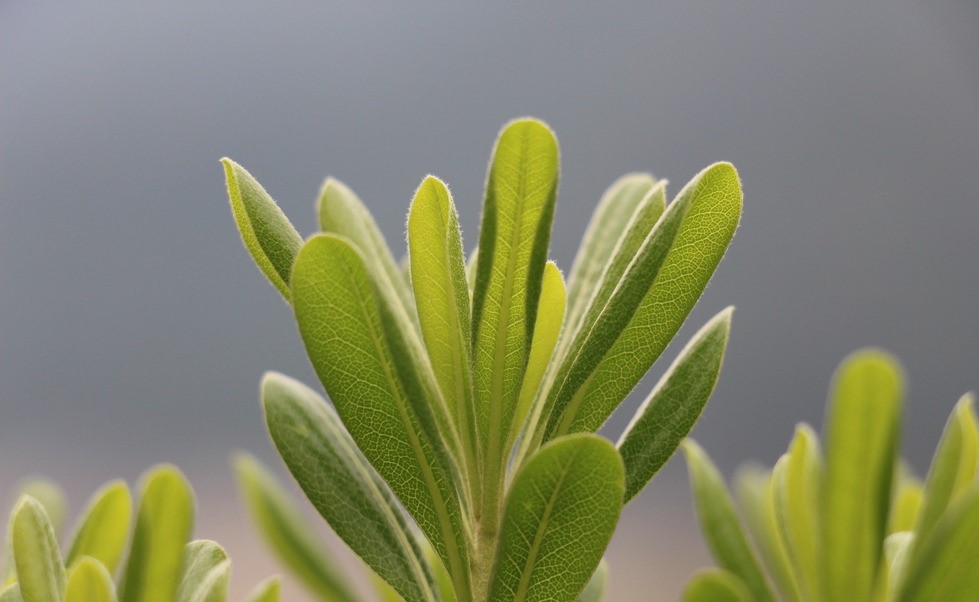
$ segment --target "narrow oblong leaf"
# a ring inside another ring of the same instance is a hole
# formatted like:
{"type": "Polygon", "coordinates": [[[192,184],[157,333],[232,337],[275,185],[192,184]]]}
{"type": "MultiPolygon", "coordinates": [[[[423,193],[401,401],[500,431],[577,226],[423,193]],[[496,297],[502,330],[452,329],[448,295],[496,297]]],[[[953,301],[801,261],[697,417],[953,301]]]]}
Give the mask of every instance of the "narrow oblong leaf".
{"type": "Polygon", "coordinates": [[[601,602],[607,585],[609,572],[607,561],[603,558],[588,582],[585,588],[577,598],[577,602],[601,602]]]}
{"type": "Polygon", "coordinates": [[[160,465],[149,470],[142,478],[134,532],[119,597],[124,602],[174,602],[180,581],[185,546],[190,539],[193,528],[195,512],[194,494],[183,474],[173,465],[160,465]]]}
{"type": "Polygon", "coordinates": [[[111,575],[107,568],[95,558],[84,556],[78,558],[68,574],[65,602],[116,602],[117,598],[111,575]]]}
{"type": "Polygon", "coordinates": [[[734,478],[734,488],[744,521],[745,526],[766,570],[782,599],[788,602],[798,602],[802,599],[798,587],[796,578],[792,571],[776,517],[772,472],[755,467],[746,467],[738,470],[734,478]]]}
{"type": "Polygon", "coordinates": [[[979,590],[979,573],[976,569],[976,560],[979,556],[979,488],[974,487],[953,504],[923,541],[914,543],[910,558],[904,572],[903,587],[894,599],[900,602],[938,601],[945,602],[973,602],[979,590]]]}
{"type": "Polygon", "coordinates": [[[16,583],[12,583],[0,589],[0,602],[23,602],[23,599],[20,593],[20,586],[16,583]]]}
{"type": "Polygon", "coordinates": [[[889,519],[888,533],[891,534],[904,531],[912,531],[916,523],[923,496],[923,485],[920,481],[910,478],[905,478],[899,484],[895,494],[889,519]]]}
{"type": "Polygon", "coordinates": [[[478,432],[481,448],[486,450],[484,465],[494,470],[508,459],[509,451],[504,447],[512,424],[529,355],[547,256],[558,185],[559,155],[557,140],[547,125],[533,119],[520,119],[505,126],[495,145],[488,174],[479,241],[479,253],[472,309],[474,379],[478,432]]]}
{"type": "Polygon", "coordinates": [[[231,567],[231,560],[224,560],[209,571],[198,584],[193,593],[187,600],[187,602],[225,602],[227,599],[230,581],[231,567]]]}
{"type": "Polygon", "coordinates": [[[281,593],[281,580],[277,577],[272,577],[262,582],[253,589],[245,598],[246,602],[279,602],[281,593]]]}
{"type": "Polygon", "coordinates": [[[130,492],[125,482],[118,480],[105,485],[93,495],[81,517],[66,558],[66,565],[70,567],[83,556],[94,558],[106,568],[110,574],[114,573],[125,550],[128,541],[132,514],[132,501],[130,492]]]}
{"type": "Polygon", "coordinates": [[[183,572],[178,590],[177,597],[178,602],[189,602],[212,589],[210,573],[228,561],[227,553],[220,545],[211,540],[195,540],[187,544],[184,551],[183,572]]]}
{"type": "Polygon", "coordinates": [[[63,531],[68,513],[68,504],[66,496],[59,484],[50,479],[42,477],[30,477],[19,482],[15,488],[15,494],[12,498],[18,500],[25,495],[32,497],[44,508],[56,536],[60,538],[63,531]]]}
{"type": "Polygon", "coordinates": [[[975,481],[977,458],[977,442],[976,417],[971,396],[966,395],[957,404],[950,415],[940,442],[938,446],[925,483],[920,510],[914,530],[921,539],[925,538],[957,495],[971,487],[975,481]]]}
{"type": "MultiPolygon", "coordinates": [[[[565,433],[597,430],[647,371],[676,333],[704,289],[727,248],[740,219],[742,195],[737,171],[730,164],[718,163],[702,171],[684,188],[655,225],[618,281],[602,284],[613,288],[602,306],[591,305],[569,349],[577,350],[565,357],[548,400],[548,420],[543,440],[565,433]]],[[[594,298],[602,298],[606,295],[600,289],[594,298]]]]}
{"type": "Polygon", "coordinates": [[[319,225],[322,232],[336,234],[349,240],[361,251],[371,273],[381,281],[385,287],[392,291],[408,318],[413,315],[413,298],[403,274],[372,215],[357,195],[345,184],[331,177],[324,181],[317,202],[317,210],[319,225]]]}
{"type": "Polygon", "coordinates": [[[289,282],[292,263],[302,243],[302,238],[273,200],[259,183],[242,167],[228,158],[221,159],[224,168],[229,198],[233,216],[245,247],[261,271],[286,300],[290,300],[289,282]]]}
{"type": "Polygon", "coordinates": [[[907,531],[890,534],[884,542],[884,564],[881,571],[887,572],[878,583],[878,600],[894,600],[894,592],[898,591],[904,579],[911,548],[916,536],[913,532],[907,531]]]}
{"type": "Polygon", "coordinates": [[[635,497],[669,459],[694,426],[713,391],[719,376],[727,344],[733,308],[727,308],[715,316],[694,336],[640,407],[622,435],[617,446],[625,464],[626,474],[626,502],[635,497]]]}
{"type": "Polygon", "coordinates": [[[706,569],[698,572],[689,581],[683,593],[682,602],[754,602],[755,599],[746,585],[735,573],[721,569],[706,569]]]}
{"type": "MultiPolygon", "coordinates": [[[[246,505],[265,542],[281,562],[312,591],[323,599],[341,602],[353,602],[357,600],[348,582],[339,571],[339,567],[326,547],[314,536],[315,530],[309,525],[270,472],[261,465],[257,459],[248,454],[240,453],[235,456],[234,465],[239,486],[246,505]]],[[[276,386],[265,384],[263,390],[276,386]]],[[[279,378],[270,376],[266,379],[279,378]]]]}
{"type": "MultiPolygon", "coordinates": [[[[621,235],[625,231],[636,208],[656,183],[655,177],[647,173],[630,173],[619,178],[603,194],[589,222],[568,276],[569,319],[574,320],[582,312],[605,268],[609,263],[621,235]]],[[[665,201],[657,208],[660,215],[665,208],[665,201]]]]}
{"type": "Polygon", "coordinates": [[[292,287],[295,312],[300,332],[315,370],[351,436],[364,455],[390,486],[441,556],[458,588],[467,587],[469,561],[453,458],[446,452],[446,424],[438,422],[433,407],[442,397],[420,380],[426,374],[383,294],[378,292],[359,252],[344,239],[331,235],[318,235],[311,238],[301,250],[294,265],[292,287]]]}
{"type": "Polygon", "coordinates": [[[262,380],[262,399],[266,422],[272,439],[283,460],[312,504],[347,545],[409,602],[437,600],[432,576],[422,558],[421,548],[409,528],[388,486],[362,455],[331,407],[313,391],[299,382],[279,374],[269,373],[262,380]]]}
{"type": "Polygon", "coordinates": [[[65,594],[66,576],[54,530],[43,506],[34,498],[26,495],[21,497],[13,512],[12,534],[13,550],[21,596],[25,602],[48,602],[62,600],[65,594]]]}
{"type": "Polygon", "coordinates": [[[447,186],[433,176],[427,176],[416,191],[408,216],[408,240],[413,288],[422,334],[436,378],[453,419],[462,437],[469,464],[475,469],[475,430],[470,352],[471,344],[471,326],[469,289],[466,280],[462,242],[456,209],[447,186]]]}
{"type": "Polygon", "coordinates": [[[488,599],[492,602],[512,602],[558,600],[574,600],[586,585],[600,561],[619,517],[624,489],[624,471],[620,457],[609,442],[595,435],[581,434],[557,439],[540,449],[519,471],[507,496],[499,542],[488,599]]]}
{"type": "Polygon", "coordinates": [[[826,477],[822,496],[821,541],[823,595],[828,599],[867,599],[872,593],[881,556],[881,544],[885,534],[894,473],[903,384],[900,368],[892,357],[878,350],[868,349],[856,352],[843,361],[834,378],[826,419],[826,477]]]}
{"type": "Polygon", "coordinates": [[[732,499],[719,472],[702,448],[688,437],[682,444],[686,456],[697,517],[711,553],[721,568],[726,569],[740,578],[751,593],[753,599],[759,602],[770,602],[774,599],[756,558],[748,543],[735,511],[732,499]]]}

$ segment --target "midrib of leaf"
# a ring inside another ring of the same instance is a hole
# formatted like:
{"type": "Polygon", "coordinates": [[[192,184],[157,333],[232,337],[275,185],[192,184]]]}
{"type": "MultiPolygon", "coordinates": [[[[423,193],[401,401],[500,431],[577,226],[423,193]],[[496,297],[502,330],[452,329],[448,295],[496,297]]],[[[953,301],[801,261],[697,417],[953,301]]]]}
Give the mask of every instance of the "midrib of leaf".
{"type": "MultiPolygon", "coordinates": [[[[411,422],[409,413],[404,403],[404,397],[400,392],[400,387],[390,369],[389,362],[381,361],[386,381],[396,400],[400,419],[403,423],[418,465],[421,469],[425,483],[435,507],[450,566],[449,570],[456,588],[463,600],[467,599],[471,596],[468,589],[469,584],[457,550],[457,538],[448,515],[447,509],[430,465],[411,422]]],[[[354,291],[365,323],[371,323],[371,315],[348,267],[344,264],[343,269],[351,286],[350,290],[354,291]]],[[[387,358],[386,352],[382,343],[377,337],[374,329],[368,329],[378,357],[387,358]]]]}
{"type": "Polygon", "coordinates": [[[570,466],[579,455],[576,451],[562,467],[561,474],[556,482],[545,506],[532,544],[528,553],[528,557],[521,575],[521,579],[514,597],[514,602],[521,602],[525,600],[541,545],[549,523],[550,517],[558,498],[570,466]]]}

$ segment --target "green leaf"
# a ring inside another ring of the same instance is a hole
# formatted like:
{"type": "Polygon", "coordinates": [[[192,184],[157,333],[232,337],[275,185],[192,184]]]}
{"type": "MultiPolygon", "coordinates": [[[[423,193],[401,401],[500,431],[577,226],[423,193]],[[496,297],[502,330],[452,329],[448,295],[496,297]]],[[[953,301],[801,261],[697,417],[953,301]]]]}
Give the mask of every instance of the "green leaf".
{"type": "Polygon", "coordinates": [[[164,464],[150,469],[141,480],[139,504],[131,547],[122,582],[120,598],[123,602],[172,602],[175,598],[180,580],[185,546],[191,537],[195,512],[194,494],[182,473],[176,467],[164,464]]]}
{"type": "MultiPolygon", "coordinates": [[[[304,584],[321,599],[342,602],[355,602],[357,598],[326,547],[314,536],[315,529],[309,525],[270,472],[249,454],[240,453],[235,456],[234,464],[240,489],[247,507],[264,540],[282,563],[304,584]]],[[[262,389],[268,391],[280,385],[283,389],[289,388],[289,380],[281,385],[273,384],[274,378],[286,378],[269,375],[262,389]]]]}
{"type": "Polygon", "coordinates": [[[720,569],[706,569],[698,572],[689,581],[683,593],[683,602],[754,602],[755,599],[748,588],[738,576],[728,571],[720,569]]]}
{"type": "Polygon", "coordinates": [[[905,531],[912,531],[916,523],[923,496],[923,484],[915,479],[906,478],[901,481],[895,495],[889,520],[888,534],[905,531]]]}
{"type": "Polygon", "coordinates": [[[553,355],[563,325],[566,305],[566,296],[564,282],[559,269],[554,263],[549,261],[545,266],[541,290],[540,307],[544,309],[538,313],[527,367],[521,388],[517,407],[512,425],[513,429],[506,445],[507,449],[524,426],[553,355]]]}
{"type": "Polygon", "coordinates": [[[601,602],[608,582],[608,562],[603,558],[589,580],[585,588],[577,598],[577,602],[601,602]]]}
{"type": "Polygon", "coordinates": [[[279,577],[272,577],[262,582],[251,591],[246,598],[246,602],[279,602],[281,591],[281,583],[279,577]]]}
{"type": "Polygon", "coordinates": [[[473,300],[473,356],[478,434],[481,448],[486,450],[483,466],[493,472],[488,476],[490,492],[496,494],[498,467],[506,463],[510,453],[505,447],[515,415],[521,386],[527,366],[538,308],[558,186],[559,156],[557,140],[548,127],[534,118],[512,121],[503,129],[496,143],[488,173],[479,242],[479,257],[473,300]]]}
{"type": "Polygon", "coordinates": [[[854,353],[843,362],[835,376],[826,419],[826,477],[822,500],[821,530],[824,595],[829,600],[867,600],[872,592],[881,558],[881,544],[885,535],[895,464],[902,392],[902,376],[896,361],[881,351],[869,349],[854,353]]]}
{"type": "Polygon", "coordinates": [[[43,506],[34,498],[26,495],[21,497],[14,510],[12,529],[14,558],[21,595],[25,602],[50,602],[64,599],[66,584],[66,577],[54,529],[43,506]]]}
{"type": "Polygon", "coordinates": [[[557,439],[545,446],[523,466],[516,476],[507,498],[489,596],[492,602],[513,602],[555,600],[574,600],[586,585],[601,559],[619,517],[624,489],[624,469],[619,456],[610,442],[593,435],[581,434],[557,439]]]}
{"type": "MultiPolygon", "coordinates": [[[[627,231],[636,209],[646,200],[649,192],[657,182],[652,175],[645,173],[631,173],[623,176],[614,182],[602,196],[591,218],[571,268],[568,279],[569,321],[577,321],[600,282],[603,273],[610,263],[623,231],[627,231]]],[[[665,197],[659,194],[653,223],[665,209],[665,197]]]]}
{"type": "Polygon", "coordinates": [[[99,560],[87,556],[79,557],[71,569],[68,577],[65,602],[116,602],[116,593],[110,572],[99,560]]]}
{"type": "Polygon", "coordinates": [[[114,573],[125,550],[128,542],[132,513],[132,499],[128,488],[124,481],[119,480],[108,483],[95,493],[90,500],[75,531],[66,561],[69,567],[84,556],[92,557],[101,563],[110,574],[114,573]]]}
{"type": "Polygon", "coordinates": [[[571,432],[597,430],[647,371],[676,333],[702,292],[729,244],[740,218],[742,197],[737,173],[731,164],[719,163],[704,170],[687,185],[658,221],[617,281],[609,280],[602,284],[612,292],[598,291],[594,299],[609,299],[600,305],[591,304],[568,349],[576,351],[565,358],[547,402],[548,418],[544,439],[571,432]]]}
{"type": "Polygon", "coordinates": [[[461,235],[455,206],[446,185],[433,176],[428,176],[419,187],[410,208],[408,219],[408,242],[413,287],[422,333],[438,384],[445,399],[449,400],[448,409],[462,437],[468,463],[475,471],[475,430],[470,352],[471,342],[470,298],[466,277],[461,235]]]}
{"type": "Polygon", "coordinates": [[[894,592],[898,591],[904,580],[910,550],[916,536],[913,532],[904,531],[890,534],[884,542],[885,564],[882,569],[886,574],[884,579],[878,582],[878,587],[882,589],[879,593],[879,600],[893,600],[894,592]]]}
{"type": "Polygon", "coordinates": [[[788,453],[782,457],[776,465],[773,477],[774,508],[778,527],[789,558],[794,567],[798,586],[804,600],[822,600],[820,562],[821,541],[820,536],[820,501],[823,495],[824,467],[817,434],[807,425],[801,423],[797,428],[788,453]]]}
{"type": "MultiPolygon", "coordinates": [[[[279,374],[268,373],[262,381],[262,401],[269,433],[283,460],[313,505],[346,544],[408,601],[437,600],[432,576],[422,558],[420,545],[414,538],[387,485],[369,464],[345,430],[333,409],[311,389],[294,380],[279,374]]],[[[304,298],[296,296],[297,308],[304,298]]]]}
{"type": "Polygon", "coordinates": [[[956,405],[949,418],[926,479],[920,510],[914,530],[921,539],[925,538],[954,499],[975,482],[977,458],[977,442],[976,419],[971,396],[965,395],[956,405]]]}
{"type": "Polygon", "coordinates": [[[712,393],[718,379],[728,339],[733,308],[728,308],[716,315],[694,336],[640,407],[620,438],[617,447],[624,461],[626,472],[626,502],[635,497],[672,456],[681,442],[691,431],[712,393]]]}
{"type": "MultiPolygon", "coordinates": [[[[18,482],[14,488],[14,493],[10,499],[17,500],[26,495],[38,501],[45,510],[57,538],[60,537],[67,513],[67,502],[64,492],[56,482],[43,477],[29,477],[18,482]]],[[[8,563],[5,580],[0,582],[0,586],[12,584],[16,579],[16,572],[13,559],[13,544],[12,540],[13,530],[13,512],[10,512],[7,533],[6,549],[8,553],[8,563]]]]}
{"type": "Polygon", "coordinates": [[[299,254],[293,270],[293,297],[298,326],[313,365],[340,417],[358,447],[386,481],[432,543],[452,575],[457,588],[468,587],[468,553],[454,467],[443,442],[444,426],[435,422],[432,405],[442,398],[428,387],[421,360],[413,355],[413,346],[400,329],[383,294],[379,294],[359,252],[345,240],[331,235],[316,235],[308,241],[299,254]]]}
{"type": "Polygon", "coordinates": [[[757,602],[771,602],[773,598],[755,556],[748,543],[737,517],[731,497],[719,472],[702,448],[688,437],[682,444],[687,459],[692,491],[698,518],[709,548],[718,565],[741,578],[757,602]]]}
{"type": "Polygon", "coordinates": [[[790,566],[785,547],[777,522],[774,497],[772,472],[755,467],[746,467],[738,470],[734,478],[734,487],[745,525],[767,571],[783,600],[790,602],[800,602],[801,597],[795,577],[790,566]]]}
{"type": "Polygon", "coordinates": [[[372,215],[356,194],[342,182],[333,178],[327,178],[322,186],[317,202],[317,211],[321,232],[339,235],[351,241],[361,252],[372,275],[379,279],[385,289],[392,291],[405,313],[405,317],[413,316],[413,298],[403,274],[372,215]]]}
{"type": "MultiPolygon", "coordinates": [[[[177,597],[178,602],[189,602],[200,599],[208,599],[217,585],[222,581],[219,576],[222,572],[227,573],[228,557],[224,549],[214,541],[208,540],[196,540],[187,544],[184,551],[183,572],[178,590],[177,597]]],[[[227,577],[224,581],[225,597],[227,588],[227,577]]]]}
{"type": "Polygon", "coordinates": [[[915,544],[906,568],[904,586],[895,598],[900,602],[938,601],[945,602],[974,602],[979,591],[979,573],[976,569],[976,560],[979,556],[979,489],[974,487],[951,506],[924,540],[915,544]]]}
{"type": "Polygon", "coordinates": [[[245,246],[259,268],[286,300],[290,301],[289,283],[292,263],[302,243],[302,238],[263,187],[242,167],[228,158],[221,159],[224,168],[232,213],[245,246]]]}
{"type": "Polygon", "coordinates": [[[0,602],[23,602],[23,599],[20,593],[20,586],[16,583],[12,583],[0,590],[0,602]]]}

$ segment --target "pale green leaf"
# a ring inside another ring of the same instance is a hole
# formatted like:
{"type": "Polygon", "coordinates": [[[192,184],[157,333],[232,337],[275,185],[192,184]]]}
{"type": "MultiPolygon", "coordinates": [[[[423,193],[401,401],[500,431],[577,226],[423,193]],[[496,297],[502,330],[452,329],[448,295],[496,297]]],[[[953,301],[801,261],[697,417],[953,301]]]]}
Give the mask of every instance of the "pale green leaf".
{"type": "MultiPolygon", "coordinates": [[[[15,501],[26,495],[31,497],[38,501],[45,510],[55,532],[56,538],[60,538],[67,513],[67,502],[64,492],[56,482],[43,477],[29,477],[18,482],[14,488],[14,493],[11,498],[15,501]]],[[[6,574],[6,578],[0,585],[8,585],[16,581],[16,571],[14,566],[12,549],[13,521],[14,516],[12,511],[8,518],[6,548],[8,557],[6,574]]]]}
{"type": "Polygon", "coordinates": [[[227,157],[221,160],[224,167],[231,209],[245,247],[259,268],[286,300],[290,300],[289,282],[292,263],[302,243],[302,238],[263,187],[242,167],[227,157]]]}
{"type": "Polygon", "coordinates": [[[358,251],[347,240],[331,235],[316,235],[303,246],[294,265],[292,286],[294,306],[300,332],[314,367],[345,426],[364,455],[388,483],[444,560],[458,588],[466,587],[469,562],[455,468],[443,442],[444,424],[437,424],[433,413],[444,414],[432,405],[442,397],[429,385],[420,362],[384,295],[380,294],[358,251]]]}
{"type": "Polygon", "coordinates": [[[826,478],[822,496],[821,541],[823,595],[830,600],[866,600],[872,593],[881,556],[881,544],[885,535],[895,464],[903,385],[901,371],[895,360],[881,351],[869,349],[856,352],[843,361],[834,378],[826,419],[826,478]]]}
{"type": "Polygon", "coordinates": [[[585,588],[577,598],[577,602],[601,602],[607,586],[609,570],[607,561],[603,558],[589,580],[585,588]]]}
{"type": "Polygon", "coordinates": [[[469,466],[475,471],[475,425],[470,354],[471,340],[470,298],[466,278],[462,242],[456,209],[447,187],[434,176],[427,176],[416,191],[408,216],[408,240],[413,288],[422,333],[438,384],[447,403],[448,409],[461,435],[469,466]]]}
{"type": "Polygon", "coordinates": [[[792,571],[776,517],[772,472],[755,467],[746,467],[738,470],[734,478],[734,489],[744,520],[744,524],[768,574],[783,600],[787,602],[798,602],[802,599],[798,587],[796,578],[792,571]]]}
{"type": "Polygon", "coordinates": [[[488,471],[489,490],[495,494],[498,480],[503,477],[499,468],[507,462],[509,451],[505,446],[516,411],[520,390],[528,362],[547,256],[558,185],[559,155],[557,140],[547,125],[532,119],[512,121],[503,129],[495,145],[487,179],[479,241],[479,257],[473,299],[473,362],[478,434],[481,448],[486,450],[483,465],[488,471]]]}
{"type": "MultiPolygon", "coordinates": [[[[235,456],[234,464],[239,486],[246,505],[265,542],[285,567],[322,600],[341,602],[355,602],[357,599],[328,550],[315,535],[315,529],[304,519],[287,494],[268,471],[253,457],[243,452],[235,456]]],[[[283,377],[269,375],[263,386],[266,395],[274,395],[274,379],[283,377]]],[[[282,389],[288,388],[288,384],[281,384],[282,389]]]]}
{"type": "Polygon", "coordinates": [[[183,572],[178,590],[177,597],[178,602],[189,602],[210,591],[212,584],[211,572],[218,569],[228,561],[227,553],[219,544],[210,540],[196,540],[188,543],[185,547],[183,565],[183,572]]]}
{"type": "Polygon", "coordinates": [[[626,474],[626,501],[631,500],[641,491],[673,454],[695,424],[713,391],[719,376],[727,344],[733,308],[728,308],[718,314],[696,333],[640,407],[622,435],[617,446],[625,464],[626,474]]]}
{"type": "MultiPolygon", "coordinates": [[[[409,602],[437,600],[432,577],[422,558],[421,550],[387,485],[362,455],[331,407],[311,389],[294,380],[279,374],[268,373],[262,381],[262,398],[267,424],[271,437],[283,460],[313,505],[346,544],[409,602]]],[[[302,296],[297,296],[297,307],[302,301],[302,296]]]]}
{"type": "Polygon", "coordinates": [[[16,583],[12,583],[0,589],[0,602],[23,602],[23,599],[20,593],[20,586],[16,583]]]}
{"type": "Polygon", "coordinates": [[[736,574],[722,569],[705,569],[693,574],[683,593],[682,602],[754,602],[755,600],[749,589],[736,574]]]}
{"type": "Polygon", "coordinates": [[[795,568],[796,580],[804,600],[821,600],[821,574],[820,505],[823,493],[824,467],[818,436],[808,425],[800,424],[797,428],[788,452],[776,465],[773,476],[773,488],[775,513],[778,527],[790,561],[795,568]]]}
{"type": "Polygon", "coordinates": [[[123,602],[174,602],[180,580],[185,547],[190,539],[193,529],[195,510],[194,494],[182,473],[176,467],[169,465],[160,465],[149,470],[142,478],[134,532],[119,596],[123,602]]]}
{"type": "Polygon", "coordinates": [[[878,582],[878,600],[893,600],[894,592],[898,591],[904,579],[911,548],[915,537],[914,533],[906,531],[889,534],[884,543],[884,563],[881,570],[883,574],[878,582]]]}
{"type": "Polygon", "coordinates": [[[66,565],[71,566],[81,557],[86,556],[96,559],[107,569],[110,574],[114,573],[125,551],[128,541],[132,515],[132,501],[130,492],[125,482],[118,480],[105,485],[93,495],[81,517],[66,558],[66,565]]]}
{"type": "Polygon", "coordinates": [[[50,602],[62,600],[65,594],[66,576],[54,530],[43,506],[34,498],[24,494],[13,511],[12,533],[14,558],[21,595],[25,602],[50,602]]]}
{"type": "Polygon", "coordinates": [[[925,538],[957,495],[972,486],[975,480],[977,457],[977,442],[976,419],[971,396],[965,395],[958,403],[952,411],[937,449],[926,479],[920,509],[914,530],[920,539],[925,538]]]}
{"type": "Polygon", "coordinates": [[[110,572],[99,560],[87,556],[83,556],[78,558],[72,567],[68,576],[65,602],[116,602],[117,599],[115,589],[110,572]]]}
{"type": "Polygon", "coordinates": [[[277,577],[272,577],[262,582],[253,589],[245,598],[246,602],[279,602],[281,593],[281,580],[277,577]]]}
{"type": "Polygon", "coordinates": [[[470,253],[469,259],[466,265],[466,274],[470,297],[471,298],[474,291],[477,271],[478,259],[478,247],[470,253]]]}
{"type": "Polygon", "coordinates": [[[914,544],[904,572],[904,582],[899,595],[894,598],[900,602],[940,601],[945,602],[973,602],[979,598],[979,572],[976,568],[976,560],[979,556],[979,489],[973,487],[970,491],[962,495],[946,512],[924,540],[914,544]]]}
{"type": "Polygon", "coordinates": [[[336,234],[349,240],[361,251],[370,271],[383,285],[386,289],[392,291],[406,317],[413,323],[413,299],[405,278],[371,213],[356,194],[342,182],[333,178],[327,178],[322,185],[317,202],[317,210],[319,225],[322,232],[336,234]]]}
{"type": "Polygon", "coordinates": [[[889,519],[888,534],[913,530],[921,506],[923,495],[923,486],[921,482],[914,479],[904,479],[899,484],[894,499],[889,519]]]}
{"type": "Polygon", "coordinates": [[[698,519],[709,548],[720,567],[738,576],[758,602],[771,602],[773,598],[757,560],[747,541],[735,511],[732,499],[719,472],[702,448],[691,439],[687,439],[682,443],[688,466],[693,497],[698,519]]]}
{"type": "Polygon", "coordinates": [[[590,305],[564,359],[548,399],[548,419],[544,439],[570,432],[597,430],[647,371],[676,333],[702,292],[729,244],[740,218],[742,194],[737,173],[731,164],[720,163],[703,170],[682,191],[658,221],[618,280],[603,282],[602,287],[612,287],[611,292],[597,291],[594,299],[608,298],[606,303],[590,305]]]}
{"type": "Polygon", "coordinates": [[[574,600],[584,588],[600,561],[619,517],[624,489],[624,470],[620,457],[610,443],[594,435],[580,434],[557,439],[540,449],[518,472],[508,493],[488,600],[495,602],[514,602],[556,600],[574,600]]]}

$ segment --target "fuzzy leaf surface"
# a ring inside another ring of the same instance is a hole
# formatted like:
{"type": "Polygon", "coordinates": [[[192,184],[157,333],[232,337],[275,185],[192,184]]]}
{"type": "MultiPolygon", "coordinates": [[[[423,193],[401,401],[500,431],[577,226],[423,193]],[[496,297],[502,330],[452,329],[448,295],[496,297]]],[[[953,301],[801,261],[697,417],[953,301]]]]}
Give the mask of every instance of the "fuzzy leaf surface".
{"type": "Polygon", "coordinates": [[[84,555],[93,558],[100,562],[110,574],[114,573],[125,551],[128,540],[132,517],[132,498],[126,483],[120,480],[108,483],[92,496],[75,532],[66,560],[66,565],[70,567],[84,555]]]}
{"type": "Polygon", "coordinates": [[[246,598],[246,602],[279,602],[281,593],[281,580],[277,577],[273,577],[264,581],[257,586],[250,592],[246,598]]]}
{"type": "Polygon", "coordinates": [[[183,573],[179,587],[177,597],[178,602],[189,602],[203,596],[207,596],[213,586],[214,579],[212,574],[217,568],[219,572],[228,560],[227,552],[218,544],[210,540],[196,540],[188,543],[185,548],[183,566],[183,573]]]}
{"type": "Polygon", "coordinates": [[[575,599],[585,587],[600,561],[619,517],[624,489],[624,469],[619,455],[608,441],[591,434],[579,434],[557,439],[540,449],[517,473],[507,498],[489,596],[491,602],[515,602],[575,599]]]}
{"type": "Polygon", "coordinates": [[[117,598],[111,574],[103,564],[94,558],[90,557],[80,557],[69,572],[65,598],[65,602],[116,602],[117,598]]]}
{"type": "Polygon", "coordinates": [[[697,572],[690,580],[683,593],[683,602],[753,602],[755,599],[748,588],[738,576],[728,571],[721,569],[708,569],[697,572]]]}
{"type": "Polygon", "coordinates": [[[12,537],[14,556],[21,596],[25,602],[50,602],[64,599],[66,586],[66,576],[54,529],[43,506],[36,499],[25,495],[19,501],[13,512],[12,537]]]}

